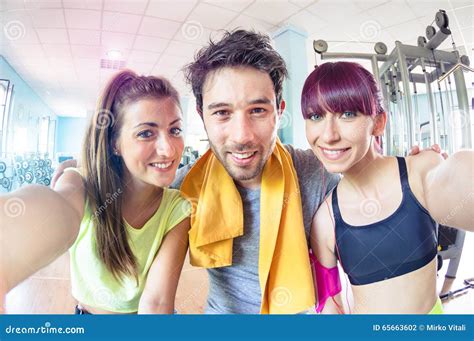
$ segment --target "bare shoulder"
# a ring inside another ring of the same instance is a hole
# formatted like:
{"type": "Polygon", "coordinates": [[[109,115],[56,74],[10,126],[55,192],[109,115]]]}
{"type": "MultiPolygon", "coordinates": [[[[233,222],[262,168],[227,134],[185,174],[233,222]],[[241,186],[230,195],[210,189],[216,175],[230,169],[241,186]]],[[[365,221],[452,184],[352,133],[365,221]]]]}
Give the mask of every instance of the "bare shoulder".
{"type": "Polygon", "coordinates": [[[331,244],[331,241],[334,241],[334,221],[332,207],[332,191],[319,207],[316,213],[313,218],[311,236],[317,237],[320,240],[324,240],[331,244]]]}
{"type": "Polygon", "coordinates": [[[332,221],[333,214],[332,205],[332,191],[325,199],[321,204],[318,209],[313,218],[313,222],[318,222],[327,223],[332,221]]]}
{"type": "Polygon", "coordinates": [[[337,262],[334,251],[335,247],[335,233],[331,203],[332,201],[332,194],[331,192],[319,208],[313,218],[311,233],[311,239],[310,241],[311,247],[319,262],[324,266],[330,268],[336,266],[337,262]]]}

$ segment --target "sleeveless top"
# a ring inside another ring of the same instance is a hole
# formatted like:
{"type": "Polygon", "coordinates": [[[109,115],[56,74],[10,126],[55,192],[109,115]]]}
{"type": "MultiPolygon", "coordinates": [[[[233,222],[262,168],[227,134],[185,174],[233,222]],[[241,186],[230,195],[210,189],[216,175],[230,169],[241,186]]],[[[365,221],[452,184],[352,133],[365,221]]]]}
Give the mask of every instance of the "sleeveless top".
{"type": "Polygon", "coordinates": [[[397,157],[402,193],[402,202],[395,212],[385,219],[368,225],[354,226],[347,224],[343,219],[339,209],[337,191],[337,186],[332,194],[332,205],[335,219],[336,251],[338,258],[352,285],[364,285],[400,276],[418,269],[429,263],[437,254],[437,225],[425,208],[421,205],[412,192],[409,185],[405,158],[397,157]]]}

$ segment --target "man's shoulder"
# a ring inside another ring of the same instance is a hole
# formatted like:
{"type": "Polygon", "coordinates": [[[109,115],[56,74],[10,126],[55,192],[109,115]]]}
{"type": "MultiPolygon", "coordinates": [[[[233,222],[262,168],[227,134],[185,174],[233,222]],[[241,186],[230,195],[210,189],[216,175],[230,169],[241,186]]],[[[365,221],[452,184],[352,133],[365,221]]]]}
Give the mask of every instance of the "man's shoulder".
{"type": "Polygon", "coordinates": [[[285,147],[291,155],[296,172],[300,181],[305,183],[312,182],[322,182],[323,178],[329,187],[332,187],[340,181],[340,175],[327,172],[320,160],[316,157],[311,149],[304,149],[296,148],[291,145],[285,145],[285,147]]]}
{"type": "Polygon", "coordinates": [[[306,149],[296,148],[292,145],[288,144],[285,144],[284,146],[290,154],[292,158],[293,162],[311,162],[320,163],[318,159],[315,156],[312,150],[310,149],[306,149]]]}
{"type": "Polygon", "coordinates": [[[296,148],[291,145],[284,145],[290,154],[292,158],[293,164],[299,176],[306,174],[310,171],[312,173],[323,168],[323,166],[319,159],[316,157],[311,149],[304,149],[296,148]]]}

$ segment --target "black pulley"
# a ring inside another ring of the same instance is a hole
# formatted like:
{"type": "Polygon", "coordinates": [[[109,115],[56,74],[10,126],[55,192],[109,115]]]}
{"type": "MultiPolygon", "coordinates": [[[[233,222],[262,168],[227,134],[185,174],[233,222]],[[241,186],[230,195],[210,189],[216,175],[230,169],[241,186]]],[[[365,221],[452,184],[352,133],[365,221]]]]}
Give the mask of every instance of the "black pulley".
{"type": "Polygon", "coordinates": [[[417,45],[420,47],[424,47],[427,42],[425,37],[423,36],[419,36],[417,40],[417,45]]]}
{"type": "Polygon", "coordinates": [[[462,55],[460,58],[461,63],[467,66],[471,65],[470,64],[470,61],[468,56],[466,55],[462,55]]]}
{"type": "Polygon", "coordinates": [[[440,28],[448,28],[449,24],[449,20],[447,15],[445,11],[444,10],[440,10],[436,13],[435,17],[435,21],[436,25],[440,28]]]}
{"type": "Polygon", "coordinates": [[[425,32],[427,39],[429,40],[436,34],[436,30],[433,26],[429,25],[431,26],[427,26],[425,32]]]}

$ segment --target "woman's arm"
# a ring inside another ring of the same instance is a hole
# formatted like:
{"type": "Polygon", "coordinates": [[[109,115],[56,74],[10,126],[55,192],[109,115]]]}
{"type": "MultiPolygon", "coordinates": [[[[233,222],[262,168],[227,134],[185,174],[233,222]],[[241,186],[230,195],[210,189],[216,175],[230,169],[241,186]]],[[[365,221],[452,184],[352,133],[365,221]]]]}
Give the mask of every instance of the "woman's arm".
{"type": "MultiPolygon", "coordinates": [[[[310,240],[311,248],[319,263],[316,267],[316,271],[326,271],[330,269],[337,269],[337,259],[334,252],[335,246],[335,234],[334,225],[332,217],[332,211],[330,207],[331,194],[318,209],[313,219],[310,236],[310,240]]],[[[334,301],[330,298],[328,298],[324,305],[322,312],[324,314],[335,314],[344,313],[342,301],[340,292],[334,296],[334,301]]],[[[329,283],[317,281],[315,290],[318,293],[331,291],[330,287],[333,286],[329,283]],[[327,285],[326,289],[318,288],[321,285],[327,285]]],[[[322,299],[318,297],[318,300],[322,299]]]]}
{"type": "Polygon", "coordinates": [[[140,299],[138,314],[173,314],[176,292],[182,268],[188,247],[188,234],[190,223],[189,218],[186,218],[169,232],[166,235],[149,271],[143,293],[140,299]]]}
{"type": "Polygon", "coordinates": [[[57,166],[52,176],[51,181],[50,187],[54,189],[59,179],[64,173],[64,171],[68,168],[79,168],[80,166],[79,161],[75,159],[70,159],[62,162],[57,166]]]}
{"type": "Polygon", "coordinates": [[[5,299],[7,292],[6,283],[6,279],[4,275],[2,273],[2,269],[0,269],[0,314],[4,314],[5,312],[5,299]]]}
{"type": "Polygon", "coordinates": [[[425,203],[426,207],[430,214],[438,223],[452,227],[460,228],[470,231],[474,231],[474,151],[470,150],[464,150],[455,153],[446,160],[443,161],[439,155],[434,153],[423,153],[426,155],[420,155],[422,182],[425,203]]]}
{"type": "Polygon", "coordinates": [[[56,186],[56,191],[44,186],[36,185],[27,186],[9,194],[0,196],[0,285],[5,293],[38,270],[51,262],[66,251],[73,243],[77,235],[83,213],[84,199],[84,191],[82,177],[74,172],[66,172],[56,186]]]}

